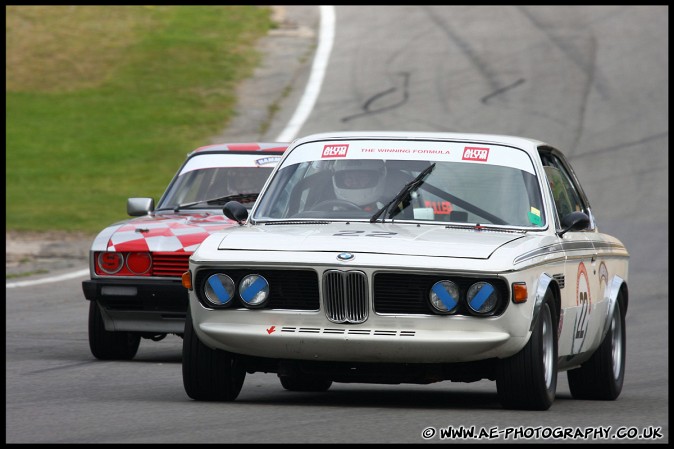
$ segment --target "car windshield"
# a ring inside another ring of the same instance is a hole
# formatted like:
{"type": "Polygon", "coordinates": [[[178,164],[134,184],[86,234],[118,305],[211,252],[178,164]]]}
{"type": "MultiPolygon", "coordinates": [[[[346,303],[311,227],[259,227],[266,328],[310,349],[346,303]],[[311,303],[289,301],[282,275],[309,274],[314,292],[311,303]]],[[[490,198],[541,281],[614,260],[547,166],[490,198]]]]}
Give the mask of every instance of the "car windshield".
{"type": "Polygon", "coordinates": [[[293,149],[274,176],[268,188],[259,199],[252,218],[256,222],[263,221],[317,219],[330,220],[412,221],[542,228],[545,224],[540,186],[531,160],[525,151],[516,148],[491,144],[468,144],[460,142],[392,140],[350,140],[346,142],[308,142],[293,149]]]}
{"type": "Polygon", "coordinates": [[[176,210],[194,208],[213,208],[221,210],[224,203],[229,199],[235,199],[250,209],[279,158],[275,156],[236,154],[204,154],[192,156],[181,169],[171,183],[158,205],[157,210],[176,210]]]}

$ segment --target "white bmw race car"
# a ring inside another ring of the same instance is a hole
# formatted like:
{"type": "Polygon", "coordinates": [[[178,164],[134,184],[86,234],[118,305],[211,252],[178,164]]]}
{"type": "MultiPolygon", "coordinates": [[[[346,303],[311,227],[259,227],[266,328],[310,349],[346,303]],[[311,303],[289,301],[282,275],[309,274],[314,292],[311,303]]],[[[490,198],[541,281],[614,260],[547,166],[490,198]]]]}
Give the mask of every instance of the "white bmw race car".
{"type": "Polygon", "coordinates": [[[499,400],[505,408],[547,410],[554,401],[559,371],[567,371],[571,393],[575,398],[613,400],[621,394],[625,364],[625,316],[628,304],[628,251],[618,239],[599,231],[587,198],[564,154],[544,142],[520,137],[481,134],[384,132],[336,132],[307,136],[291,143],[250,212],[236,200],[225,204],[223,213],[240,224],[209,236],[192,255],[182,284],[189,289],[189,307],[183,343],[183,382],[188,397],[198,400],[236,400],[248,372],[276,373],[285,389],[297,391],[324,391],[334,382],[399,383],[494,380],[499,400]]]}

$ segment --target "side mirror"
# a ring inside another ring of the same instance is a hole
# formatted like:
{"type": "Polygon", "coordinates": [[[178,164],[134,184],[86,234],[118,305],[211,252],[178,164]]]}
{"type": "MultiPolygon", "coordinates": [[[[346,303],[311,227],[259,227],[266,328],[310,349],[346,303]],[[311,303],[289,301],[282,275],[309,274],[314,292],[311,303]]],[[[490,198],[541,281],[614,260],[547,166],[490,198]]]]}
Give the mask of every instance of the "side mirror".
{"type": "Polygon", "coordinates": [[[588,215],[583,212],[575,211],[577,212],[572,212],[564,216],[561,221],[562,230],[558,234],[560,237],[564,234],[569,231],[579,231],[587,228],[590,224],[590,220],[588,215]]]}
{"type": "Polygon", "coordinates": [[[153,198],[128,198],[127,203],[127,211],[128,215],[133,216],[142,216],[147,215],[154,210],[154,202],[153,198]]]}
{"type": "Polygon", "coordinates": [[[228,218],[237,222],[241,225],[247,220],[248,216],[248,210],[242,204],[237,201],[229,201],[224,205],[223,210],[224,215],[228,218]]]}

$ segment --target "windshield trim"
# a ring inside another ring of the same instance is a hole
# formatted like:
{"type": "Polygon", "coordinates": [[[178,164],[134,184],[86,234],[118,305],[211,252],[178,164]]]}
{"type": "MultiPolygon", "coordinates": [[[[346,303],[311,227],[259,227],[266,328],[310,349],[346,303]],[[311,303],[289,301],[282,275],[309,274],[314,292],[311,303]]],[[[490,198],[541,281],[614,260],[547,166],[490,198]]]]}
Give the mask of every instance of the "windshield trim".
{"type": "Polygon", "coordinates": [[[322,223],[366,223],[374,225],[390,225],[401,224],[418,226],[419,225],[430,225],[456,229],[481,230],[489,231],[494,230],[499,230],[517,232],[548,231],[548,226],[541,227],[535,226],[530,227],[513,225],[502,225],[460,222],[453,222],[430,220],[400,219],[402,220],[390,219],[385,222],[377,221],[372,223],[368,217],[359,217],[357,218],[294,218],[272,219],[261,219],[255,220],[251,218],[248,222],[252,225],[295,223],[301,224],[322,223]]]}
{"type": "MultiPolygon", "coordinates": [[[[361,142],[397,143],[410,144],[415,142],[422,143],[437,143],[461,146],[465,153],[466,145],[497,147],[505,149],[515,150],[520,153],[526,161],[524,166],[496,163],[531,175],[533,183],[526,184],[536,189],[541,203],[535,206],[541,219],[538,224],[521,223],[517,224],[496,224],[487,222],[485,225],[506,229],[520,229],[537,232],[550,230],[550,211],[546,200],[545,181],[542,177],[538,162],[528,147],[506,141],[484,140],[469,138],[430,136],[408,137],[407,136],[349,136],[337,138],[327,137],[319,139],[300,141],[290,146],[266,183],[251,211],[249,223],[264,223],[269,221],[290,219],[295,220],[312,220],[319,219],[344,222],[357,222],[366,221],[363,217],[343,218],[339,217],[271,218],[268,214],[268,205],[262,206],[268,198],[277,195],[271,188],[279,178],[284,169],[334,159],[331,155],[327,160],[325,154],[319,158],[298,159],[294,157],[299,150],[306,145],[312,145],[323,147],[338,143],[348,144],[361,142]],[[265,213],[259,214],[264,207],[265,213]]],[[[473,223],[416,219],[408,217],[404,219],[387,218],[381,219],[379,216],[377,222],[386,222],[390,221],[401,223],[454,225],[452,224],[473,226],[473,223]]],[[[389,160],[417,160],[415,157],[394,157],[389,160]]],[[[441,160],[432,158],[419,158],[430,163],[441,162],[441,160]]],[[[370,157],[353,157],[349,154],[349,159],[379,159],[370,157]]],[[[383,212],[388,216],[388,208],[384,207],[383,212]]],[[[461,198],[452,200],[462,202],[461,198]]],[[[464,156],[462,160],[471,160],[464,156]]]]}

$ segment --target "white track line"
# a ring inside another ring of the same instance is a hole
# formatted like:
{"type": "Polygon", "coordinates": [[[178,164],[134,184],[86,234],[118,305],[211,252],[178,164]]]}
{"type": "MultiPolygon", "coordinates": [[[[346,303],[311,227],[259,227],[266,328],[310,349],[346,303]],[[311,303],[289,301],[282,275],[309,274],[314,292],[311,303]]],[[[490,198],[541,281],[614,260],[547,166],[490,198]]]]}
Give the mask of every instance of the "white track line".
{"type": "MultiPolygon", "coordinates": [[[[320,92],[334,40],[335,18],[334,6],[320,5],[320,27],[319,42],[308,82],[300,102],[289,122],[275,141],[288,142],[293,140],[309,116],[312,110],[320,92]]],[[[6,289],[61,281],[75,278],[89,274],[89,269],[78,271],[57,276],[34,280],[6,283],[6,289]]]]}
{"type": "Polygon", "coordinates": [[[89,269],[85,269],[74,272],[68,273],[62,275],[45,278],[34,280],[21,281],[17,282],[6,283],[6,289],[12,288],[37,285],[41,284],[61,281],[79,277],[84,276],[89,274],[89,269]]]}
{"type": "Polygon", "coordinates": [[[320,11],[321,15],[319,41],[312,67],[310,76],[302,98],[294,114],[285,128],[277,138],[276,141],[287,142],[293,141],[302,126],[311,113],[320,92],[333,44],[335,31],[335,13],[334,6],[328,6],[320,5],[320,11]]]}

